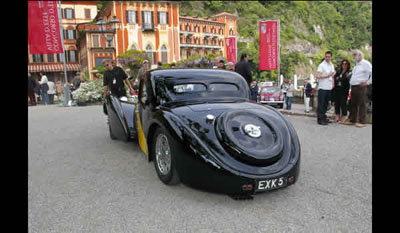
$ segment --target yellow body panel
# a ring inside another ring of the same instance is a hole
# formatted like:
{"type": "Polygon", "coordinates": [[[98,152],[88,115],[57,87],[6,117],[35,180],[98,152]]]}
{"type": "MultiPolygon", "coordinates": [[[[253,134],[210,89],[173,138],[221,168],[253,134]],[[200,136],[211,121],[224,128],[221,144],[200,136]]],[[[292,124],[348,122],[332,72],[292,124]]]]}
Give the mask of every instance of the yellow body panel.
{"type": "Polygon", "coordinates": [[[145,137],[141,123],[139,113],[137,103],[135,107],[136,121],[137,130],[139,145],[141,149],[145,155],[148,155],[147,148],[146,138],[145,137]]]}

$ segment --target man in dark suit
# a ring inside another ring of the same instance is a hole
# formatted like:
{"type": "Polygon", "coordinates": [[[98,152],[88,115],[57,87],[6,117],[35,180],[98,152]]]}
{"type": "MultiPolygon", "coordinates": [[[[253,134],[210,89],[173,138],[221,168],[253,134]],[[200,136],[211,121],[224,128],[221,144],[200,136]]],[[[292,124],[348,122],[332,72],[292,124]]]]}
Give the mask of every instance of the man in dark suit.
{"type": "Polygon", "coordinates": [[[249,86],[249,88],[252,82],[252,76],[250,63],[248,62],[249,58],[248,54],[242,53],[240,61],[236,64],[235,68],[235,72],[236,72],[243,76],[246,80],[249,86]]]}

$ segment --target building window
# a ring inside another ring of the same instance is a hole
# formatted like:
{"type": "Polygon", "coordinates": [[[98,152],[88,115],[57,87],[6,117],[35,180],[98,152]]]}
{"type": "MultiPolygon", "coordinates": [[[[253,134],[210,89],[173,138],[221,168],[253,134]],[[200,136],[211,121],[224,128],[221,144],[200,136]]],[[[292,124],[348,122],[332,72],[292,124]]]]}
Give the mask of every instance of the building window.
{"type": "Polygon", "coordinates": [[[168,51],[165,45],[164,44],[161,48],[161,62],[164,64],[168,63],[168,51]]]}
{"type": "Polygon", "coordinates": [[[136,50],[135,44],[134,46],[133,44],[130,48],[130,49],[135,50],[136,50]]]}
{"type": "Polygon", "coordinates": [[[103,66],[102,63],[103,60],[106,59],[113,59],[110,57],[102,57],[100,58],[95,58],[95,66],[103,66]]]}
{"type": "Polygon", "coordinates": [[[153,51],[151,46],[149,45],[146,46],[146,51],[148,55],[149,56],[151,61],[152,61],[152,64],[156,64],[156,53],[153,51]]]}
{"type": "Polygon", "coordinates": [[[223,29],[221,27],[219,31],[220,35],[223,35],[223,29]]]}
{"type": "Polygon", "coordinates": [[[85,12],[85,19],[90,19],[91,18],[90,9],[86,9],[84,10],[85,12]]]}
{"type": "Polygon", "coordinates": [[[206,33],[207,32],[206,28],[207,29],[205,25],[203,28],[203,32],[206,33]]]}
{"type": "Polygon", "coordinates": [[[143,25],[145,29],[152,29],[153,27],[153,16],[152,18],[153,12],[148,11],[144,11],[142,16],[143,18],[142,17],[143,23],[143,25]]]}
{"type": "Polygon", "coordinates": [[[47,54],[47,61],[50,62],[54,62],[54,54],[47,54]]]}
{"type": "Polygon", "coordinates": [[[76,57],[76,51],[66,51],[67,53],[67,62],[77,62],[76,57]]]}
{"type": "Polygon", "coordinates": [[[75,18],[74,10],[72,9],[64,9],[64,18],[68,19],[72,19],[75,18]]]}
{"type": "Polygon", "coordinates": [[[57,60],[60,62],[64,62],[64,58],[63,60],[64,56],[63,57],[62,53],[58,53],[57,56],[57,60]]]}
{"type": "Polygon", "coordinates": [[[76,39],[76,35],[75,30],[64,30],[64,38],[67,39],[76,39]]]}
{"type": "Polygon", "coordinates": [[[43,62],[43,55],[41,54],[32,54],[33,60],[33,62],[38,62],[39,63],[43,62]]]}
{"type": "Polygon", "coordinates": [[[229,31],[229,35],[233,35],[233,29],[230,29],[229,31]]]}
{"type": "Polygon", "coordinates": [[[190,41],[191,43],[190,37],[186,37],[186,43],[189,44],[190,44],[190,41]]]}
{"type": "Polygon", "coordinates": [[[168,15],[167,12],[158,12],[158,23],[162,25],[164,25],[168,24],[168,20],[167,19],[168,15]]]}
{"type": "Polygon", "coordinates": [[[93,47],[99,47],[99,35],[92,35],[92,43],[93,47]]]}
{"type": "Polygon", "coordinates": [[[136,17],[137,19],[137,14],[136,14],[137,12],[135,11],[130,10],[126,11],[126,20],[128,24],[136,24],[137,22],[136,17]]]}
{"type": "Polygon", "coordinates": [[[190,27],[188,23],[186,26],[186,31],[190,31],[190,27]]]}

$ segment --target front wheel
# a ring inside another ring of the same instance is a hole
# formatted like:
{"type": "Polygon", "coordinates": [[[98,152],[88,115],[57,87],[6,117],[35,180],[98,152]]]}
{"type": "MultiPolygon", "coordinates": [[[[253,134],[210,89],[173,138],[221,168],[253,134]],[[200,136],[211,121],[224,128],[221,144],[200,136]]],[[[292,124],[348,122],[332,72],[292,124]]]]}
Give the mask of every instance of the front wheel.
{"type": "Polygon", "coordinates": [[[166,131],[166,130],[162,128],[158,128],[154,134],[152,146],[152,153],[156,171],[159,178],[162,182],[168,185],[173,185],[179,183],[179,179],[174,163],[175,157],[175,153],[177,153],[177,149],[175,149],[180,147],[174,140],[166,131]]]}

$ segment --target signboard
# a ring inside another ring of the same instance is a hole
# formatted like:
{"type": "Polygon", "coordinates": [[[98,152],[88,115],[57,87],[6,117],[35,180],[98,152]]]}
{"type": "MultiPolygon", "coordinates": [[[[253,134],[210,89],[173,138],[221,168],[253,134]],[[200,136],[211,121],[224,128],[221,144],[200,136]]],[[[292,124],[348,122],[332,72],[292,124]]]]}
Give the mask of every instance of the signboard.
{"type": "Polygon", "coordinates": [[[58,15],[58,11],[56,1],[28,1],[28,42],[31,54],[44,54],[63,53],[63,46],[60,34],[59,20],[58,15]]]}
{"type": "Polygon", "coordinates": [[[259,70],[278,70],[278,38],[279,34],[278,29],[278,21],[269,21],[259,21],[259,43],[260,41],[259,50],[259,70]]]}
{"type": "Polygon", "coordinates": [[[237,59],[237,54],[236,41],[236,37],[228,37],[230,38],[225,38],[226,49],[227,53],[227,60],[228,62],[232,62],[235,66],[237,59]]]}

